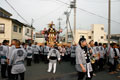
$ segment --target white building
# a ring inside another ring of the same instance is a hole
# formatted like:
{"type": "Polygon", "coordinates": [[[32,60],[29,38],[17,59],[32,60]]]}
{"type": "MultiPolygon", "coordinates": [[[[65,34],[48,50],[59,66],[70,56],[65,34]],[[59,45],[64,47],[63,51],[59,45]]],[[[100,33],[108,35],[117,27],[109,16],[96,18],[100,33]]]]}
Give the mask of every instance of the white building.
{"type": "MultiPolygon", "coordinates": [[[[91,28],[92,27],[90,30],[76,30],[75,40],[74,38],[75,43],[78,43],[79,40],[83,35],[86,39],[88,43],[91,39],[92,40],[103,43],[107,43],[106,37],[107,35],[105,31],[104,30],[104,25],[102,24],[92,24],[91,28]]],[[[74,42],[73,41],[72,36],[70,30],[68,33],[68,43],[74,42]]]]}
{"type": "Polygon", "coordinates": [[[22,41],[24,42],[31,43],[29,42],[34,41],[34,38],[35,28],[28,25],[24,25],[23,28],[23,36],[22,41]]]}
{"type": "Polygon", "coordinates": [[[45,43],[45,39],[44,34],[43,35],[41,30],[40,32],[36,32],[35,35],[35,41],[33,42],[41,43],[45,43]]]}

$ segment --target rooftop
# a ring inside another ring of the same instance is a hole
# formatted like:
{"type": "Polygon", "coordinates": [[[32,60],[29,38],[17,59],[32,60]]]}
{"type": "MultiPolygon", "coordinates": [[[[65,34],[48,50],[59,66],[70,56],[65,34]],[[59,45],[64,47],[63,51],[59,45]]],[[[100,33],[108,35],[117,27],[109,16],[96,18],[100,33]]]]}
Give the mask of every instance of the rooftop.
{"type": "Polygon", "coordinates": [[[0,12],[1,12],[8,15],[8,16],[12,16],[13,15],[1,7],[0,8],[0,12]]]}

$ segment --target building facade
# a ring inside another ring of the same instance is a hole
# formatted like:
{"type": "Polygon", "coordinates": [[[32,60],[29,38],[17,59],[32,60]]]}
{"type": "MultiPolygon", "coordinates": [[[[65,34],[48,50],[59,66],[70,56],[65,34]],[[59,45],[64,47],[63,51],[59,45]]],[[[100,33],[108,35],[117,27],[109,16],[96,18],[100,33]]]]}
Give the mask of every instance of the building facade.
{"type": "MultiPolygon", "coordinates": [[[[76,32],[75,39],[73,39],[71,31],[68,32],[68,41],[66,42],[70,43],[75,42],[77,44],[78,43],[80,38],[83,37],[85,37],[87,41],[88,42],[92,40],[95,41],[103,43],[107,43],[106,35],[107,35],[104,29],[104,25],[102,24],[92,24],[91,29],[89,30],[76,30],[76,32]],[[73,40],[74,40],[74,41],[73,42],[73,40]]],[[[66,36],[67,36],[67,35],[66,34],[66,36]]]]}
{"type": "Polygon", "coordinates": [[[21,41],[22,43],[22,39],[23,35],[22,37],[23,33],[23,24],[20,22],[14,19],[2,17],[0,17],[0,44],[3,40],[7,40],[11,41],[13,39],[17,39],[21,41]]]}
{"type": "Polygon", "coordinates": [[[26,24],[26,25],[23,26],[23,37],[22,41],[27,43],[31,43],[34,42],[35,38],[34,40],[35,28],[31,26],[26,24]]]}
{"type": "Polygon", "coordinates": [[[45,43],[46,42],[45,39],[44,33],[43,35],[41,30],[40,32],[36,32],[35,35],[35,41],[33,42],[41,43],[45,43]]]}
{"type": "Polygon", "coordinates": [[[34,40],[33,36],[35,28],[32,27],[24,24],[21,22],[15,19],[11,18],[12,14],[8,12],[2,8],[0,6],[0,43],[2,43],[4,39],[5,40],[9,40],[11,42],[12,39],[17,39],[21,41],[21,42],[25,42],[27,40],[34,40]]]}

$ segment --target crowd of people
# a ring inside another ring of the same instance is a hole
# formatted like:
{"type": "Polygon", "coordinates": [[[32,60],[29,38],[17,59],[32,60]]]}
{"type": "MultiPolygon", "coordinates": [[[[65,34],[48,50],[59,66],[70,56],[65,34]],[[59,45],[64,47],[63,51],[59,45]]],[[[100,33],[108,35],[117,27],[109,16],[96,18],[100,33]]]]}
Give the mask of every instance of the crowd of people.
{"type": "Polygon", "coordinates": [[[75,49],[76,45],[73,45],[71,49],[71,46],[65,46],[51,45],[47,45],[47,43],[46,43],[43,45],[38,45],[38,43],[36,43],[36,42],[32,44],[22,43],[18,40],[17,39],[13,39],[11,42],[11,45],[10,42],[8,40],[4,40],[0,46],[0,60],[1,68],[0,66],[1,70],[1,78],[3,79],[14,80],[18,80],[19,76],[20,78],[20,80],[24,80],[24,75],[26,70],[26,66],[32,66],[32,62],[33,60],[34,64],[39,64],[41,62],[45,62],[43,63],[48,64],[48,68],[47,72],[51,72],[51,71],[53,67],[53,73],[57,73],[56,72],[57,61],[59,61],[60,64],[63,61],[70,61],[71,59],[71,64],[75,65],[75,49]],[[26,65],[25,63],[26,60],[26,65]]]}
{"type": "MultiPolygon", "coordinates": [[[[25,65],[28,66],[32,66],[32,62],[33,60],[34,64],[38,64],[41,62],[45,62],[43,63],[48,64],[48,68],[47,72],[51,72],[53,70],[54,75],[56,72],[57,62],[62,63],[60,62],[66,61],[64,62],[68,61],[71,63],[71,67],[73,65],[75,65],[76,70],[78,73],[78,80],[83,80],[83,79],[86,75],[86,80],[91,80],[93,76],[97,76],[96,73],[101,71],[104,70],[105,67],[108,66],[109,74],[114,74],[119,72],[120,70],[120,46],[115,43],[110,44],[109,46],[106,44],[99,43],[92,40],[88,43],[87,43],[85,38],[83,36],[79,41],[79,43],[78,44],[68,45],[59,45],[55,44],[53,45],[49,45],[46,43],[43,45],[38,45],[38,43],[22,43],[18,40],[17,39],[13,39],[10,43],[12,44],[10,46],[8,40],[4,40],[2,44],[0,44],[0,54],[1,74],[0,72],[1,76],[2,79],[13,80],[18,80],[19,76],[20,78],[20,80],[24,80],[25,73],[26,69],[25,65]],[[26,65],[25,63],[26,60],[26,65]]],[[[118,77],[120,77],[119,75],[118,77]]]]}
{"type": "MultiPolygon", "coordinates": [[[[107,46],[107,44],[103,44],[101,43],[95,42],[92,40],[88,43],[90,44],[87,43],[85,38],[84,37],[80,39],[78,44],[76,48],[76,69],[78,73],[78,80],[83,80],[86,75],[86,80],[91,80],[93,76],[96,76],[96,74],[94,73],[99,72],[107,68],[104,68],[107,66],[108,68],[109,74],[114,74],[119,72],[120,70],[120,46],[115,43],[111,43],[111,44],[107,46]]],[[[118,77],[120,77],[119,75],[118,77]]]]}

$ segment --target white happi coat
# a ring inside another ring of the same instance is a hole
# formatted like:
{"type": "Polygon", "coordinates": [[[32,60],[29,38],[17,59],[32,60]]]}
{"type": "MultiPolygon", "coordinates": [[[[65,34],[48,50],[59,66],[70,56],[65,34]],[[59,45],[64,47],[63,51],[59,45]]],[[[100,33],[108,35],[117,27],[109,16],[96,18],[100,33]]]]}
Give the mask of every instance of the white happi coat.
{"type": "Polygon", "coordinates": [[[34,55],[35,54],[39,54],[40,49],[38,45],[32,45],[34,55]]]}
{"type": "Polygon", "coordinates": [[[27,46],[26,50],[27,54],[27,58],[32,58],[33,56],[33,50],[32,46],[27,46]]]}
{"type": "Polygon", "coordinates": [[[107,55],[109,59],[109,62],[113,64],[114,64],[114,58],[115,56],[114,51],[112,47],[108,47],[107,50],[107,55]]]}
{"type": "Polygon", "coordinates": [[[67,47],[66,51],[66,55],[70,55],[71,53],[71,48],[69,47],[67,47]]]}
{"type": "Polygon", "coordinates": [[[10,63],[12,66],[11,74],[12,73],[13,74],[17,74],[25,72],[26,70],[24,63],[24,59],[25,59],[27,55],[26,51],[22,48],[15,48],[17,49],[13,50],[12,57],[11,55],[10,63]]]}
{"type": "Polygon", "coordinates": [[[72,46],[71,48],[71,52],[70,57],[75,58],[75,56],[76,46],[72,46]]]}
{"type": "Polygon", "coordinates": [[[78,72],[82,72],[82,68],[81,68],[80,64],[84,64],[83,65],[87,72],[88,69],[89,69],[89,72],[92,72],[93,70],[90,62],[89,67],[89,68],[87,68],[87,63],[85,57],[85,52],[80,46],[79,44],[76,48],[76,53],[75,51],[76,55],[76,69],[78,72]]]}
{"type": "Polygon", "coordinates": [[[98,54],[100,54],[99,46],[94,46],[93,48],[95,52],[96,58],[95,56],[95,60],[99,60],[99,58],[98,54]]]}
{"type": "Polygon", "coordinates": [[[40,46],[40,54],[44,55],[43,54],[43,46],[40,46]]]}
{"type": "Polygon", "coordinates": [[[9,64],[10,66],[10,60],[14,49],[16,49],[15,45],[11,45],[13,46],[9,47],[9,52],[7,57],[9,60],[8,66],[9,64]]]}
{"type": "Polygon", "coordinates": [[[95,54],[95,50],[94,47],[90,47],[90,48],[92,51],[91,57],[92,55],[92,58],[95,54]]]}
{"type": "Polygon", "coordinates": [[[61,48],[62,50],[61,56],[65,56],[66,50],[65,48],[61,48]]]}
{"type": "Polygon", "coordinates": [[[6,64],[7,62],[7,56],[9,51],[9,47],[4,45],[1,45],[0,48],[0,54],[1,60],[1,64],[6,64]]]}
{"type": "Polygon", "coordinates": [[[120,65],[120,52],[118,48],[115,48],[118,58],[117,60],[120,65]]]}
{"type": "Polygon", "coordinates": [[[44,51],[44,55],[48,55],[49,51],[50,48],[48,46],[44,46],[43,51],[44,51]]]}
{"type": "Polygon", "coordinates": [[[120,53],[118,48],[115,48],[116,52],[118,57],[120,57],[120,53]]]}
{"type": "Polygon", "coordinates": [[[53,48],[53,50],[52,48],[48,54],[47,58],[49,59],[51,56],[56,57],[58,58],[55,60],[51,60],[50,58],[50,63],[57,63],[57,60],[60,60],[60,52],[56,49],[53,48]]]}
{"type": "Polygon", "coordinates": [[[99,46],[100,58],[104,58],[105,52],[103,47],[101,46],[99,46]]]}

